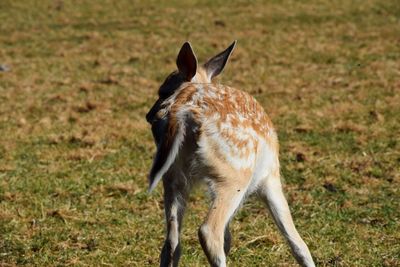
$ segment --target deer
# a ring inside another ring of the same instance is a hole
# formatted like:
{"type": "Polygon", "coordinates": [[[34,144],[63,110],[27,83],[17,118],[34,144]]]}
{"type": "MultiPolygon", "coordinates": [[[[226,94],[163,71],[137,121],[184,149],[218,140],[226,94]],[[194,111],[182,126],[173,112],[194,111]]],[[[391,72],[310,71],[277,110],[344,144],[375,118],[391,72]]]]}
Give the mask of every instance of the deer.
{"type": "Polygon", "coordinates": [[[156,151],[149,175],[149,192],[153,191],[157,184],[162,180],[164,189],[164,204],[166,223],[166,235],[160,258],[160,266],[178,266],[181,253],[180,236],[183,218],[190,192],[197,184],[204,183],[210,192],[211,202],[207,216],[198,231],[198,239],[211,267],[226,267],[226,259],[231,247],[230,221],[246,197],[254,193],[265,203],[277,226],[289,245],[292,253],[299,265],[308,267],[315,266],[310,251],[296,229],[283,190],[280,176],[279,147],[276,130],[263,108],[250,94],[232,87],[214,83],[213,79],[222,72],[236,45],[236,40],[228,48],[211,58],[204,64],[200,66],[190,43],[185,41],[179,52],[176,61],[177,69],[168,76],[158,90],[158,98],[145,117],[150,126],[156,147],[156,151]]]}

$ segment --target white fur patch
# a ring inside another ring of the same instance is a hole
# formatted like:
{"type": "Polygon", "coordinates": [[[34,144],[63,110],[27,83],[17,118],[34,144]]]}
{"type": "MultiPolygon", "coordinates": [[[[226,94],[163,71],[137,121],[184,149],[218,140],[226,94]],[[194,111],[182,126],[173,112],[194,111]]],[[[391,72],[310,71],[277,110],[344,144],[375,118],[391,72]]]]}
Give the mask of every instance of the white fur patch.
{"type": "Polygon", "coordinates": [[[178,217],[178,205],[176,202],[172,205],[171,210],[171,214],[172,218],[167,218],[172,221],[169,222],[170,226],[168,238],[169,239],[172,251],[174,251],[176,248],[179,242],[179,236],[178,217]]]}
{"type": "Polygon", "coordinates": [[[278,168],[278,166],[276,166],[278,163],[277,155],[276,154],[265,141],[261,139],[259,142],[260,142],[260,146],[259,157],[255,166],[250,187],[249,190],[250,193],[257,189],[259,186],[261,181],[267,177],[274,169],[278,168]]]}

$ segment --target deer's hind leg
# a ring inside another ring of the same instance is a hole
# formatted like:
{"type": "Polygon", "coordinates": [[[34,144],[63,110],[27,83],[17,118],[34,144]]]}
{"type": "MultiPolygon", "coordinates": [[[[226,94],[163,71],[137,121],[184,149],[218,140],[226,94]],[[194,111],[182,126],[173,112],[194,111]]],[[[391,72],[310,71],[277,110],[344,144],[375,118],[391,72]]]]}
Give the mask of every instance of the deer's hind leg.
{"type": "Polygon", "coordinates": [[[262,200],[266,203],[271,214],[279,229],[289,244],[293,255],[301,266],[310,267],[315,266],[309,250],[307,246],[300,236],[296,229],[285,197],[283,193],[280,179],[279,170],[276,170],[261,183],[258,193],[262,200]]]}
{"type": "Polygon", "coordinates": [[[230,247],[230,233],[228,228],[228,224],[231,218],[241,203],[246,193],[248,186],[248,181],[243,181],[243,178],[242,181],[238,180],[230,180],[219,182],[212,181],[210,186],[213,194],[213,200],[207,216],[204,222],[201,226],[198,233],[200,242],[203,249],[211,266],[219,267],[226,266],[226,255],[229,251],[230,247]]]}

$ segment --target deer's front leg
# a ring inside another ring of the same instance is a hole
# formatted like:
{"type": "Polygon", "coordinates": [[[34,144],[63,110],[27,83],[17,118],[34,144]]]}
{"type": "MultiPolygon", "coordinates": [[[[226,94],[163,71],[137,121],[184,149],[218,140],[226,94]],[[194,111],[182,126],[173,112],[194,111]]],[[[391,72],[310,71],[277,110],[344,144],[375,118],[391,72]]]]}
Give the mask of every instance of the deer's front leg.
{"type": "Polygon", "coordinates": [[[186,206],[186,202],[188,191],[184,183],[180,183],[176,176],[172,177],[172,175],[168,175],[163,179],[164,189],[164,199],[165,211],[167,230],[166,237],[160,258],[160,267],[169,267],[178,266],[180,255],[180,232],[181,228],[182,220],[186,206]]]}

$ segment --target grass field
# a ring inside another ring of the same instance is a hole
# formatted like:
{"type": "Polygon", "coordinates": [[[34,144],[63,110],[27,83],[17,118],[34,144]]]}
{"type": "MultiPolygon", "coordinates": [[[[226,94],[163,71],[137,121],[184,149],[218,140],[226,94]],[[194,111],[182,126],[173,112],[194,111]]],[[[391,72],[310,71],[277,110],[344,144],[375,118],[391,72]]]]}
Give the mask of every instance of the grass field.
{"type": "MultiPolygon", "coordinates": [[[[147,175],[155,148],[144,116],[156,98],[156,91],[165,76],[175,68],[175,57],[183,41],[190,40],[201,62],[215,54],[237,39],[238,45],[219,82],[245,90],[255,96],[267,111],[278,130],[281,146],[281,162],[286,192],[296,224],[319,266],[400,266],[400,4],[399,0],[271,1],[172,1],[162,4],[157,1],[79,1],[0,0],[0,64],[7,65],[10,70],[0,73],[0,266],[157,266],[164,233],[162,193],[161,185],[151,196],[147,194],[147,175]]],[[[236,215],[232,225],[233,247],[228,259],[228,266],[295,266],[294,260],[263,205],[251,197],[236,215]]],[[[205,266],[207,262],[197,239],[197,230],[207,211],[208,199],[203,190],[196,190],[191,198],[182,235],[183,249],[182,266],[205,266]]]]}

